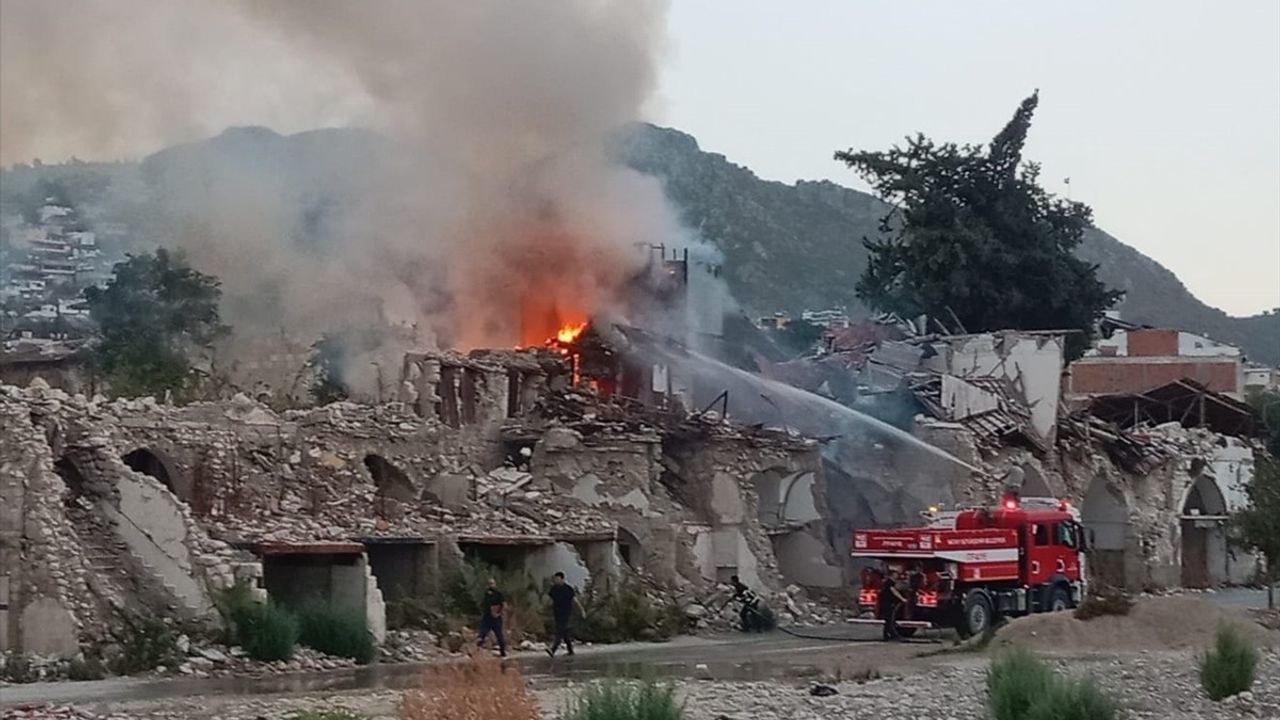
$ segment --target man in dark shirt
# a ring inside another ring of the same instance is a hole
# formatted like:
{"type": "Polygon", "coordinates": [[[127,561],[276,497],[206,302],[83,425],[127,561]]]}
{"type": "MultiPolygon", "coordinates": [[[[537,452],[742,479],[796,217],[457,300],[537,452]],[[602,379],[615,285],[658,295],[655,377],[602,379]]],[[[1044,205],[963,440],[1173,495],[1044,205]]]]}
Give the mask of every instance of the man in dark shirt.
{"type": "Polygon", "coordinates": [[[574,605],[581,607],[577,600],[577,591],[565,582],[565,576],[563,572],[556,572],[553,577],[552,586],[549,591],[551,601],[554,626],[554,635],[553,642],[547,652],[553,658],[562,640],[569,656],[574,655],[571,634],[571,624],[574,605]]]}
{"type": "Polygon", "coordinates": [[[887,640],[900,640],[901,638],[896,621],[906,599],[897,585],[897,571],[891,570],[885,576],[880,591],[881,614],[884,621],[883,638],[887,640]]]}
{"type": "Polygon", "coordinates": [[[503,628],[503,611],[505,607],[505,599],[503,595],[497,588],[496,580],[491,577],[488,581],[488,587],[482,600],[482,614],[477,641],[477,645],[483,646],[490,631],[494,634],[502,657],[506,657],[506,643],[503,628]]]}

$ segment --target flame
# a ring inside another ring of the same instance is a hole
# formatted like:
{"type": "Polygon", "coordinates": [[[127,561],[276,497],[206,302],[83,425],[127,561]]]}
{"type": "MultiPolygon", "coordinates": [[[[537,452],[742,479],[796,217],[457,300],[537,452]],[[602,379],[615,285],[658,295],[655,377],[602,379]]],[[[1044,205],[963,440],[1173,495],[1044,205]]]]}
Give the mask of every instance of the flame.
{"type": "Polygon", "coordinates": [[[587,321],[563,326],[557,332],[555,338],[559,343],[571,343],[577,339],[585,330],[587,326],[587,321]]]}

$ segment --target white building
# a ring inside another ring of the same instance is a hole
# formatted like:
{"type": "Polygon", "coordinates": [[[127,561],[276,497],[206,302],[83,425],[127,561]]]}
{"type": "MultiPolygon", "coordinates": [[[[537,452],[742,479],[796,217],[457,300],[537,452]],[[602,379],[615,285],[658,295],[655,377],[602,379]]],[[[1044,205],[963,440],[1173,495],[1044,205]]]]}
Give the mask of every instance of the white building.
{"type": "Polygon", "coordinates": [[[1245,391],[1254,390],[1269,390],[1280,389],[1280,370],[1262,365],[1248,365],[1243,370],[1243,383],[1245,391]]]}

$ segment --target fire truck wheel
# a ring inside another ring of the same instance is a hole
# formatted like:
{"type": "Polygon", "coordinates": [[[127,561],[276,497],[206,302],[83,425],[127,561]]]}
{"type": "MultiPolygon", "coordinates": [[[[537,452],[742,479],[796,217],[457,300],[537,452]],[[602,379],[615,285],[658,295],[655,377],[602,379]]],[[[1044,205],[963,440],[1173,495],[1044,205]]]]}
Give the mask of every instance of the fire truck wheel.
{"type": "Polygon", "coordinates": [[[994,619],[994,612],[989,599],[985,593],[979,592],[971,592],[965,595],[963,606],[963,613],[957,629],[961,637],[965,638],[985,633],[992,627],[994,619]]]}
{"type": "Polygon", "coordinates": [[[1066,588],[1059,586],[1055,586],[1049,590],[1049,600],[1047,604],[1048,611],[1055,612],[1066,610],[1070,608],[1070,595],[1066,588]]]}

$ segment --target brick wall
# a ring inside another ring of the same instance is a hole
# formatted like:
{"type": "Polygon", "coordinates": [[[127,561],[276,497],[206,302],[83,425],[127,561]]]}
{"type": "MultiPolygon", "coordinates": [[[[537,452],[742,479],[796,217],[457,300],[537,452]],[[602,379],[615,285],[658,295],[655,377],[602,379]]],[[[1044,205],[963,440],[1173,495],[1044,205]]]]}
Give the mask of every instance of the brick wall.
{"type": "Polygon", "coordinates": [[[1069,395],[1086,395],[1140,393],[1185,378],[1201,384],[1214,391],[1235,394],[1240,392],[1241,367],[1237,359],[1208,359],[1187,360],[1154,359],[1144,362],[1142,358],[1109,358],[1096,357],[1083,359],[1072,364],[1070,370],[1069,395]]]}
{"type": "Polygon", "coordinates": [[[1178,331],[1170,329],[1135,329],[1127,332],[1127,355],[1132,356],[1154,357],[1159,356],[1167,357],[1178,355],[1178,331]]]}

